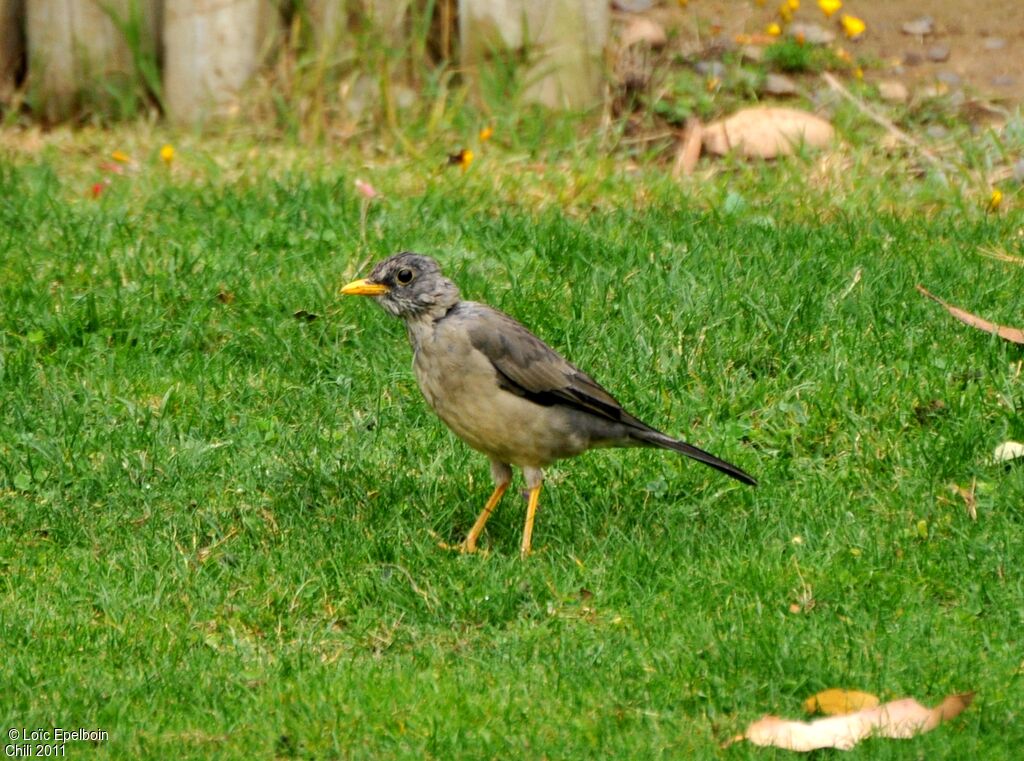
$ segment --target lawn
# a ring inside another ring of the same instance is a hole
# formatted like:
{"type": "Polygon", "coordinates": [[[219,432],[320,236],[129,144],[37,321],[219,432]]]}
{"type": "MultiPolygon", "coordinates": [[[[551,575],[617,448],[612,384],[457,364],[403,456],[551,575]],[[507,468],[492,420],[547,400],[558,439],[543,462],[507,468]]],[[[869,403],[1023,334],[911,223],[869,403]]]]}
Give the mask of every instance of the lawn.
{"type": "Polygon", "coordinates": [[[975,705],[949,725],[910,741],[871,740],[844,758],[1014,758],[1023,746],[1024,468],[991,465],[995,445],[1024,437],[1021,349],[958,323],[913,290],[916,284],[1004,325],[1024,323],[1024,268],[978,255],[987,246],[1021,256],[1021,213],[986,214],[983,203],[914,179],[915,195],[869,162],[837,172],[809,157],[764,167],[731,167],[704,182],[673,183],[657,165],[629,165],[567,153],[538,158],[496,148],[468,169],[439,169],[444,153],[365,166],[348,152],[277,159],[234,145],[183,151],[170,172],[150,152],[93,198],[90,187],[112,145],[0,157],[0,711],[5,727],[106,729],[108,741],[69,744],[67,758],[789,758],[789,753],[720,743],[766,712],[798,717],[803,698],[835,685],[935,703],[951,692],[977,691],[975,705]],[[489,302],[518,318],[610,389],[634,415],[740,465],[761,481],[753,490],[667,451],[611,450],[592,453],[550,469],[528,561],[518,558],[525,503],[511,492],[486,529],[482,554],[467,557],[438,548],[463,537],[491,490],[487,461],[454,438],[430,412],[416,387],[403,326],[365,300],[339,297],[338,288],[388,253],[409,248],[436,256],[467,298],[489,302]],[[950,486],[975,484],[976,521],[950,486]],[[353,188],[360,176],[386,196],[368,203],[353,188]]]}

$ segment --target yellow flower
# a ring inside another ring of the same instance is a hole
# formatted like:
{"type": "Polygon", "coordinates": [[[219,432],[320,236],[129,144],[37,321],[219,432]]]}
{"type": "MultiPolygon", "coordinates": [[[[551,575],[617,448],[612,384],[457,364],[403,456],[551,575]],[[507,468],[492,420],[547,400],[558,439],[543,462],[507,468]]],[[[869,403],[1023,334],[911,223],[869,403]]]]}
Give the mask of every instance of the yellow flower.
{"type": "Polygon", "coordinates": [[[853,39],[862,35],[866,30],[866,25],[864,21],[857,17],[845,14],[840,19],[843,30],[847,37],[853,39]]]}
{"type": "Polygon", "coordinates": [[[131,162],[131,158],[125,152],[118,150],[112,151],[111,158],[118,163],[126,164],[131,162]]]}
{"type": "Polygon", "coordinates": [[[793,19],[793,11],[789,4],[788,0],[779,5],[778,14],[784,23],[788,23],[793,19]]]}
{"type": "Polygon", "coordinates": [[[459,166],[464,173],[467,170],[473,161],[474,157],[473,151],[469,149],[462,149],[457,153],[449,155],[448,160],[448,165],[459,166]]]}
{"type": "Polygon", "coordinates": [[[988,205],[988,212],[996,212],[1000,208],[1003,198],[1002,192],[997,188],[993,188],[990,197],[988,205]]]}
{"type": "Polygon", "coordinates": [[[492,137],[493,133],[493,127],[487,126],[480,130],[479,136],[480,142],[486,142],[492,137]]]}
{"type": "Polygon", "coordinates": [[[169,166],[173,161],[175,157],[175,148],[170,144],[165,144],[160,150],[159,154],[162,161],[169,166]]]}
{"type": "Polygon", "coordinates": [[[766,29],[766,33],[771,36],[780,36],[782,32],[781,26],[777,22],[773,22],[768,25],[766,29]]]}
{"type": "Polygon", "coordinates": [[[824,14],[829,18],[843,6],[841,0],[818,0],[818,5],[824,14]]]}
{"type": "Polygon", "coordinates": [[[854,77],[858,80],[863,80],[864,74],[862,67],[859,66],[854,69],[854,77]]]}
{"type": "Polygon", "coordinates": [[[791,11],[797,11],[800,6],[800,0],[787,0],[787,5],[791,11]]]}

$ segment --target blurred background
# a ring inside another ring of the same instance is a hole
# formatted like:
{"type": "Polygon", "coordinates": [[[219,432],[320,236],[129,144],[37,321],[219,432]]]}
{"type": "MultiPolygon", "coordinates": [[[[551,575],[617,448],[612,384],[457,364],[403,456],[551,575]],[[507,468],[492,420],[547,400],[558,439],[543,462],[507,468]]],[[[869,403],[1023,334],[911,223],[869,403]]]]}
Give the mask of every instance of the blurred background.
{"type": "Polygon", "coordinates": [[[535,104],[558,109],[602,109],[606,118],[621,118],[633,130],[671,127],[694,115],[706,119],[728,109],[730,99],[786,98],[801,94],[801,77],[828,70],[862,81],[890,103],[905,104],[952,95],[955,109],[982,96],[987,103],[1016,103],[1024,93],[1024,3],[1001,0],[802,0],[433,0],[0,0],[0,106],[4,124],[102,124],[139,117],[192,125],[226,117],[244,119],[306,139],[346,139],[371,124],[397,125],[400,120],[441,120],[451,108],[471,107],[485,112],[535,104]]]}

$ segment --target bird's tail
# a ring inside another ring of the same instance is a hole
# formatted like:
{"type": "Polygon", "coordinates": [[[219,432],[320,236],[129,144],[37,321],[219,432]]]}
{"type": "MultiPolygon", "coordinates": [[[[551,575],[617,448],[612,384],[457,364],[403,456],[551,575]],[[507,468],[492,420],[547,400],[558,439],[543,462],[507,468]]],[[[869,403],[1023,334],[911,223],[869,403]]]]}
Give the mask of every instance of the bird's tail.
{"type": "Polygon", "coordinates": [[[687,443],[670,437],[655,430],[634,432],[634,436],[645,444],[675,451],[709,466],[739,481],[752,486],[757,486],[757,481],[741,469],[713,455],[687,443]]]}

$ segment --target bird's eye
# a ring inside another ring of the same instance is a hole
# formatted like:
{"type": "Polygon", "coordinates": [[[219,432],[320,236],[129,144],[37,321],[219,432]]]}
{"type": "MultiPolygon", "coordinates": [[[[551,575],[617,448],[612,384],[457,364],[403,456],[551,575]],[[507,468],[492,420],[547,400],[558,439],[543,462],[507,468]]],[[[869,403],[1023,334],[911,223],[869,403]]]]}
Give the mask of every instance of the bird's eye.
{"type": "Polygon", "coordinates": [[[397,279],[400,284],[407,284],[411,282],[413,278],[413,272],[409,269],[401,269],[397,275],[397,279]]]}

